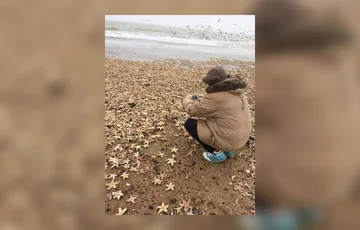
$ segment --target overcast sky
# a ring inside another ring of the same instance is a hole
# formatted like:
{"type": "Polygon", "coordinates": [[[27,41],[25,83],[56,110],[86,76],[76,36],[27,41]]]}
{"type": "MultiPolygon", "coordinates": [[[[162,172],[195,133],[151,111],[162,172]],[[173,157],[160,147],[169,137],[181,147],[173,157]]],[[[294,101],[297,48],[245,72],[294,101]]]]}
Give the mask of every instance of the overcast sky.
{"type": "Polygon", "coordinates": [[[247,34],[255,34],[255,16],[251,15],[106,15],[105,18],[109,20],[123,21],[141,23],[161,25],[168,26],[185,27],[188,25],[192,28],[199,24],[206,26],[211,26],[214,30],[220,29],[227,32],[232,32],[236,31],[237,33],[241,32],[245,29],[247,34]]]}

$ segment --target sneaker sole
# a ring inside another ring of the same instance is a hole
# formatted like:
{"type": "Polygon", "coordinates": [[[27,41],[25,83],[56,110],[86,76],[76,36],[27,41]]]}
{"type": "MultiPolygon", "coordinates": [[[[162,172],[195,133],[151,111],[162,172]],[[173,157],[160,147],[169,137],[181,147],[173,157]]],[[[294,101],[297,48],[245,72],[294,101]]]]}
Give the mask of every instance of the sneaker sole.
{"type": "Polygon", "coordinates": [[[226,159],[225,157],[224,159],[220,161],[218,160],[213,159],[215,160],[213,160],[208,157],[206,153],[203,153],[203,157],[208,161],[212,163],[220,163],[225,161],[226,159]]]}
{"type": "Polygon", "coordinates": [[[231,154],[224,153],[226,157],[234,158],[235,157],[235,153],[231,154]]]}

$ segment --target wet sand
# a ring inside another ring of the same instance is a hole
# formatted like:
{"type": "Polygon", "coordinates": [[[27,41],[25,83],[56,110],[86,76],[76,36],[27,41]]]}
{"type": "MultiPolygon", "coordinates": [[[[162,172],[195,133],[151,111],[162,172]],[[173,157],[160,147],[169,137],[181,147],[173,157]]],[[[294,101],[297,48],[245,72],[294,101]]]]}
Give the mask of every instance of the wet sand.
{"type": "Polygon", "coordinates": [[[200,215],[250,215],[254,213],[255,199],[255,62],[231,61],[214,59],[209,61],[171,60],[147,62],[137,62],[117,59],[105,58],[105,160],[106,164],[105,175],[105,183],[111,183],[111,173],[115,177],[114,182],[119,182],[115,188],[105,189],[105,210],[106,214],[111,215],[118,213],[118,208],[127,209],[124,215],[157,215],[161,204],[168,205],[166,214],[183,215],[191,214],[200,215]],[[205,85],[200,81],[208,70],[215,65],[223,65],[230,73],[243,75],[249,86],[247,90],[252,117],[253,129],[251,137],[246,146],[236,152],[236,157],[219,164],[210,164],[202,158],[202,147],[186,135],[183,124],[188,115],[182,110],[182,98],[188,94],[204,93],[205,85]],[[180,206],[182,200],[189,201],[193,211],[182,209],[179,213],[174,209],[180,206]],[[120,190],[124,195],[119,199],[114,198],[112,193],[120,190]],[[175,184],[174,191],[166,190],[166,185],[175,184]],[[130,196],[136,196],[135,203],[127,202],[130,196]],[[129,174],[129,178],[124,179],[119,176],[124,172],[129,174]],[[161,179],[161,184],[153,184],[154,178],[161,179]],[[168,164],[168,159],[175,159],[174,165],[168,164]],[[118,165],[111,163],[114,159],[119,161],[118,165]],[[179,149],[175,152],[171,152],[174,148],[179,149]]]}

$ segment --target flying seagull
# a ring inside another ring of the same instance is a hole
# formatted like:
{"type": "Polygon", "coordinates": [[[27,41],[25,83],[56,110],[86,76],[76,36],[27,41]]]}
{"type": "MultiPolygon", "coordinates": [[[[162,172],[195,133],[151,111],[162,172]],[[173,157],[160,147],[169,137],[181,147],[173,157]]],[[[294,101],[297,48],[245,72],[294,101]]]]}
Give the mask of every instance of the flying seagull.
{"type": "Polygon", "coordinates": [[[219,18],[218,22],[222,19],[220,18],[219,18]]]}

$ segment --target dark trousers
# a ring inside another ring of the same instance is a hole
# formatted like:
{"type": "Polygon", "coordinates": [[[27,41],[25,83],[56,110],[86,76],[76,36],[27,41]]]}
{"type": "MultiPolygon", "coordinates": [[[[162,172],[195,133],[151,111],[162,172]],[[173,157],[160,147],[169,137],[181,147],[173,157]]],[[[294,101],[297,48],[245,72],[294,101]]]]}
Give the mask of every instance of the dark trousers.
{"type": "Polygon", "coordinates": [[[186,119],[185,125],[184,123],[185,128],[191,136],[201,144],[208,152],[213,153],[216,149],[202,142],[199,138],[197,132],[197,120],[190,118],[187,121],[186,119]]]}

